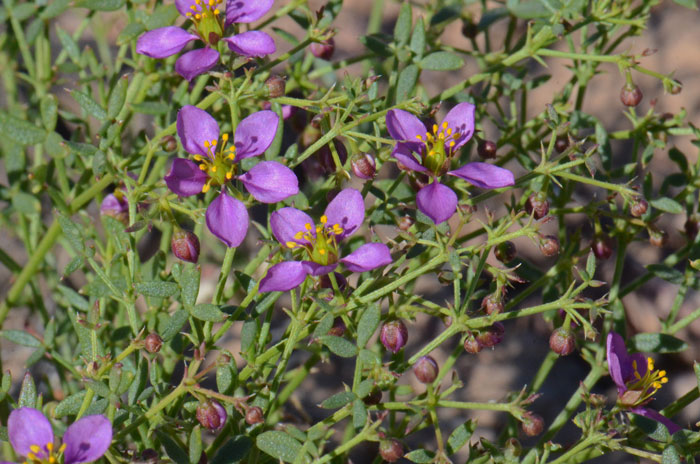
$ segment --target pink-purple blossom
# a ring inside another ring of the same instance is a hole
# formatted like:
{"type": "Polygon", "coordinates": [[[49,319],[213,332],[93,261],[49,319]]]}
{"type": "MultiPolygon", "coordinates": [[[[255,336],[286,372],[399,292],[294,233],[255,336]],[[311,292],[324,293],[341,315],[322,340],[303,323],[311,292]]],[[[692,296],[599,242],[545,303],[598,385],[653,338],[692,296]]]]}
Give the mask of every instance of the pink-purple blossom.
{"type": "Polygon", "coordinates": [[[184,54],[176,61],[175,70],[187,80],[191,80],[195,77],[212,69],[219,60],[219,53],[216,48],[219,41],[226,42],[230,50],[240,55],[251,57],[260,57],[276,52],[274,40],[266,33],[261,31],[249,31],[224,37],[225,30],[233,23],[251,23],[261,18],[271,9],[274,0],[226,0],[225,12],[221,11],[223,0],[174,0],[179,13],[191,20],[194,25],[194,34],[176,26],[171,26],[155,29],[145,33],[137,40],[136,52],[154,58],[165,58],[180,52],[189,42],[201,40],[205,47],[192,50],[184,54]]]}
{"type": "MultiPolygon", "coordinates": [[[[57,462],[57,457],[63,455],[63,464],[72,464],[89,463],[97,460],[104,455],[112,440],[112,427],[110,422],[104,415],[94,415],[83,417],[68,427],[63,435],[63,445],[55,446],[52,427],[48,419],[37,409],[25,407],[11,411],[7,424],[7,431],[10,443],[17,454],[26,458],[26,462],[35,463],[44,463],[57,462]]],[[[0,464],[13,464],[4,461],[0,464]]]]}
{"type": "Polygon", "coordinates": [[[364,203],[361,193],[354,189],[349,188],[343,190],[329,203],[321,217],[319,226],[304,212],[292,207],[286,207],[272,213],[270,220],[273,235],[283,246],[295,253],[298,260],[281,262],[271,267],[260,283],[259,291],[264,292],[290,290],[300,285],[308,275],[321,276],[330,273],[341,263],[351,272],[366,272],[391,263],[392,259],[388,247],[381,243],[366,243],[348,255],[341,257],[340,242],[357,231],[364,219],[365,214],[364,203]]]}
{"type": "Polygon", "coordinates": [[[177,114],[177,131],[184,149],[192,155],[194,161],[180,158],[174,160],[165,181],[170,190],[180,196],[185,197],[208,191],[211,187],[221,187],[221,192],[208,206],[205,217],[209,231],[229,247],[238,247],[245,237],[249,223],[247,210],[243,202],[227,193],[227,188],[235,192],[231,182],[239,181],[254,198],[263,203],[275,203],[298,193],[298,181],[292,170],[280,163],[273,161],[261,161],[247,172],[240,174],[240,160],[261,155],[269,147],[276,135],[279,118],[273,111],[259,111],[243,119],[236,128],[233,140],[229,145],[229,134],[220,135],[219,126],[215,119],[205,111],[193,106],[185,106],[177,114]]]}
{"type": "Polygon", "coordinates": [[[449,170],[451,159],[466,142],[470,140],[474,132],[474,120],[475,106],[470,103],[460,103],[450,110],[440,125],[434,124],[431,131],[427,130],[423,123],[415,116],[407,111],[396,109],[387,112],[386,123],[390,136],[398,142],[392,153],[393,157],[406,169],[428,175],[432,178],[430,183],[419,191],[416,198],[418,209],[438,224],[447,220],[455,213],[458,199],[454,191],[439,182],[439,178],[445,174],[461,178],[478,187],[488,189],[506,187],[514,184],[513,174],[504,168],[481,162],[468,163],[455,170],[449,170]]]}

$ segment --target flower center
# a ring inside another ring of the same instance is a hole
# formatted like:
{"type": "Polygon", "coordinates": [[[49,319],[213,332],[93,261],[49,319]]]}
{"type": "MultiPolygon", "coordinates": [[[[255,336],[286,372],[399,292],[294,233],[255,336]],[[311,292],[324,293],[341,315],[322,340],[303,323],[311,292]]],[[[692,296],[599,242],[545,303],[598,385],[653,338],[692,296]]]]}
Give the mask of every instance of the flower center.
{"type": "Polygon", "coordinates": [[[224,29],[222,16],[218,6],[224,0],[195,0],[195,5],[190,6],[191,11],[186,14],[194,23],[196,29],[202,40],[211,46],[215,46],[223,34],[224,29]]]}
{"type": "Polygon", "coordinates": [[[433,124],[432,132],[426,132],[425,136],[417,135],[418,140],[425,144],[426,152],[422,160],[422,165],[428,169],[436,175],[442,175],[447,168],[446,163],[452,155],[452,148],[456,144],[455,140],[459,138],[460,134],[448,127],[448,124],[445,120],[439,128],[437,124],[433,124]]]}
{"type": "Polygon", "coordinates": [[[338,258],[338,251],[337,236],[343,233],[343,229],[337,223],[331,226],[327,225],[327,218],[324,214],[320,219],[322,225],[316,227],[314,235],[313,226],[309,223],[305,223],[305,229],[298,232],[294,235],[294,239],[299,240],[305,239],[309,243],[303,244],[291,241],[287,242],[285,245],[291,249],[303,248],[311,260],[317,264],[324,265],[334,264],[338,258]]]}
{"type": "Polygon", "coordinates": [[[53,443],[47,443],[43,450],[39,445],[31,445],[30,448],[31,452],[27,455],[27,459],[23,464],[56,464],[59,458],[66,448],[66,443],[62,444],[54,454],[54,447],[53,443]]]}
{"type": "Polygon", "coordinates": [[[624,406],[631,407],[642,405],[650,401],[653,396],[668,380],[665,370],[655,370],[653,360],[647,357],[647,368],[644,376],[640,375],[636,361],[633,361],[634,377],[627,382],[628,391],[619,400],[624,406]]]}
{"type": "Polygon", "coordinates": [[[217,186],[222,185],[231,180],[235,174],[237,166],[234,162],[235,158],[236,147],[232,145],[226,150],[226,146],[229,139],[228,133],[221,136],[222,142],[221,147],[217,149],[217,140],[205,141],[204,145],[208,152],[208,156],[204,157],[198,154],[193,156],[194,160],[199,163],[199,168],[206,173],[210,177],[202,188],[202,192],[206,193],[213,185],[217,186]]]}

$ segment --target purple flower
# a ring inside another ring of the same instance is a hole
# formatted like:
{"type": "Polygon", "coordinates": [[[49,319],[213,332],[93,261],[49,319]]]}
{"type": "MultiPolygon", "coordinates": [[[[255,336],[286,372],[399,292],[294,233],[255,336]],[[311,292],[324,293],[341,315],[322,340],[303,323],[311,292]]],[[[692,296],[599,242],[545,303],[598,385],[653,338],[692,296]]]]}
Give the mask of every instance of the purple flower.
{"type": "Polygon", "coordinates": [[[249,31],[223,38],[224,30],[233,23],[250,23],[259,19],[267,13],[272,6],[274,0],[226,0],[225,16],[220,9],[223,0],[174,0],[178,11],[194,23],[195,33],[191,33],[179,27],[171,26],[156,29],[145,33],[137,40],[136,52],[154,58],[165,58],[181,51],[189,42],[199,40],[204,42],[205,47],[193,50],[184,54],[176,61],[175,70],[188,81],[195,77],[210,70],[219,60],[219,53],[216,49],[219,40],[226,42],[230,50],[247,57],[261,57],[276,51],[274,40],[263,31],[249,31]]]}
{"type": "MultiPolygon", "coordinates": [[[[75,464],[92,462],[102,457],[110,445],[112,438],[112,427],[110,421],[102,415],[94,415],[83,417],[68,427],[63,437],[63,444],[57,449],[54,445],[54,438],[51,424],[45,416],[37,409],[24,407],[11,411],[7,424],[9,440],[14,450],[18,455],[26,457],[28,462],[40,462],[55,463],[62,453],[64,464],[75,464]]],[[[0,464],[13,464],[4,462],[0,464]]]]}
{"type": "Polygon", "coordinates": [[[349,188],[341,191],[328,205],[318,227],[306,213],[291,207],[286,207],[272,213],[270,220],[273,235],[284,246],[298,253],[299,261],[287,261],[276,264],[269,269],[266,276],[260,281],[259,292],[286,291],[297,287],[304,281],[307,275],[320,276],[332,272],[341,261],[349,271],[356,272],[369,271],[392,262],[388,246],[380,243],[366,243],[350,254],[341,258],[339,244],[342,239],[351,235],[357,230],[364,220],[364,202],[360,192],[349,188]]]}
{"type": "Polygon", "coordinates": [[[628,354],[623,338],[615,332],[609,332],[607,339],[607,357],[609,372],[618,389],[618,405],[634,413],[662,423],[668,430],[671,435],[682,428],[680,427],[656,411],[645,406],[653,399],[653,395],[668,381],[665,370],[655,370],[653,360],[640,353],[628,354]]]}
{"type": "Polygon", "coordinates": [[[475,106],[470,103],[460,103],[448,112],[440,126],[434,124],[430,133],[421,121],[411,113],[397,109],[388,111],[386,118],[387,129],[392,138],[398,141],[392,154],[399,163],[409,170],[429,175],[433,178],[431,183],[420,190],[416,198],[418,209],[433,220],[437,224],[444,222],[455,213],[457,205],[457,195],[448,187],[437,181],[444,173],[461,178],[478,187],[490,189],[514,185],[513,173],[503,168],[480,162],[468,163],[456,170],[448,171],[451,159],[464,144],[471,139],[474,132],[474,118],[475,106]]]}
{"type": "MultiPolygon", "coordinates": [[[[292,170],[278,162],[270,161],[261,161],[247,172],[238,176],[240,165],[235,161],[263,154],[275,138],[279,118],[273,111],[260,111],[245,118],[237,126],[232,144],[228,148],[229,134],[224,134],[220,137],[218,123],[208,113],[193,106],[185,106],[177,114],[177,131],[183,146],[193,157],[194,161],[178,158],[173,161],[170,171],[164,178],[169,189],[178,195],[185,197],[208,191],[213,186],[224,186],[234,179],[240,181],[255,199],[264,203],[275,203],[298,193],[298,181],[292,170]]],[[[222,191],[211,203],[206,210],[206,223],[212,233],[229,247],[236,247],[244,240],[248,227],[248,214],[244,203],[222,191]]]]}

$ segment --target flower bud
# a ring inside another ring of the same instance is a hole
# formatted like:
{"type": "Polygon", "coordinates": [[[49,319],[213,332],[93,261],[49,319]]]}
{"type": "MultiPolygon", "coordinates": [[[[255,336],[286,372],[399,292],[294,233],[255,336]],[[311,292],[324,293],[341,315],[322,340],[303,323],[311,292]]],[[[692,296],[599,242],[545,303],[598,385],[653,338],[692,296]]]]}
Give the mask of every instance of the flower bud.
{"type": "Polygon", "coordinates": [[[144,344],[144,348],[150,353],[155,353],[159,352],[162,346],[163,342],[162,338],[156,333],[150,333],[145,339],[144,344]]]}
{"type": "Polygon", "coordinates": [[[572,332],[563,327],[559,327],[552,332],[549,341],[550,348],[556,353],[561,356],[566,356],[572,353],[575,348],[575,338],[572,332]]]}
{"type": "Polygon", "coordinates": [[[473,39],[477,36],[478,32],[478,26],[470,19],[464,19],[462,23],[462,33],[465,37],[469,39],[473,39]]]}
{"type": "Polygon", "coordinates": [[[399,219],[398,225],[399,229],[403,231],[407,231],[411,228],[414,223],[414,220],[409,216],[404,216],[399,219]]]}
{"type": "Polygon", "coordinates": [[[380,338],[381,342],[387,350],[393,353],[396,353],[402,349],[407,343],[408,333],[406,326],[401,320],[395,320],[384,323],[380,331],[380,338]]]}
{"type": "Polygon", "coordinates": [[[542,254],[548,257],[554,256],[559,253],[560,249],[560,243],[557,237],[553,235],[547,235],[540,238],[540,250],[542,254]]]}
{"type": "Polygon", "coordinates": [[[467,338],[465,339],[464,344],[464,348],[467,353],[473,354],[477,354],[483,349],[482,345],[478,341],[473,334],[469,334],[467,338]]]}
{"type": "Polygon", "coordinates": [[[666,231],[652,227],[648,228],[649,236],[649,242],[654,246],[658,247],[662,247],[666,244],[668,239],[668,235],[666,231]]]}
{"type": "Polygon", "coordinates": [[[594,254],[598,259],[605,260],[611,257],[613,253],[613,249],[614,243],[610,237],[606,235],[602,235],[600,236],[596,236],[591,244],[591,248],[594,254]]]}
{"type": "Polygon", "coordinates": [[[501,342],[503,338],[504,334],[504,328],[503,324],[499,322],[495,322],[494,324],[484,329],[482,329],[476,337],[477,342],[483,347],[492,348],[501,342]]]}
{"type": "Polygon", "coordinates": [[[328,335],[332,335],[336,336],[341,337],[343,336],[346,330],[346,326],[344,322],[341,317],[336,317],[333,322],[331,329],[327,332],[328,335]]]}
{"type": "Polygon", "coordinates": [[[542,417],[537,414],[528,411],[524,413],[522,422],[521,423],[521,428],[525,435],[533,437],[538,435],[543,432],[544,426],[544,421],[542,417]]]}
{"type": "Polygon", "coordinates": [[[488,315],[497,314],[503,312],[504,306],[502,300],[493,294],[487,296],[482,300],[481,307],[485,310],[488,315]]]}
{"type": "Polygon", "coordinates": [[[638,86],[632,83],[627,83],[622,87],[620,95],[620,99],[622,103],[626,106],[631,107],[637,106],[641,101],[643,97],[643,93],[638,86]]]}
{"type": "Polygon", "coordinates": [[[265,82],[268,92],[268,98],[277,98],[285,95],[285,82],[284,78],[278,75],[272,74],[265,82]]]}
{"type": "Polygon", "coordinates": [[[161,145],[164,150],[168,152],[173,152],[178,149],[177,148],[177,141],[175,137],[171,135],[165,135],[161,140],[161,145]]]}
{"type": "Polygon", "coordinates": [[[129,214],[128,209],[128,204],[121,191],[119,189],[114,192],[116,193],[106,195],[100,206],[100,212],[102,215],[109,216],[119,221],[125,225],[128,225],[128,218],[129,214]]]}
{"type": "Polygon", "coordinates": [[[439,367],[436,361],[432,357],[428,356],[423,356],[418,360],[414,366],[413,371],[417,379],[422,383],[426,384],[431,383],[436,379],[439,372],[439,367]]]}
{"type": "Polygon", "coordinates": [[[487,140],[480,140],[477,146],[477,152],[480,157],[484,159],[492,159],[496,158],[497,154],[497,145],[493,141],[487,140]]]}
{"type": "Polygon", "coordinates": [[[227,419],[227,413],[223,406],[215,400],[206,400],[198,405],[196,411],[196,417],[200,424],[212,432],[217,432],[223,428],[227,419]]]}
{"type": "Polygon", "coordinates": [[[196,263],[198,259],[200,251],[200,243],[196,235],[188,230],[178,229],[172,234],[171,244],[171,248],[174,255],[181,260],[192,263],[196,263]]]}
{"type": "Polygon", "coordinates": [[[382,399],[382,391],[375,385],[368,394],[363,398],[362,397],[363,402],[367,405],[376,405],[380,403],[382,399]]]}
{"type": "Polygon", "coordinates": [[[563,153],[569,146],[569,142],[568,137],[562,136],[556,138],[555,144],[555,148],[558,153],[563,153]]]}
{"type": "Polygon", "coordinates": [[[245,416],[245,420],[248,425],[252,425],[264,422],[264,416],[263,411],[259,406],[254,406],[247,409],[245,416]]]}
{"type": "Polygon", "coordinates": [[[498,244],[494,252],[496,258],[504,264],[513,261],[516,255],[516,248],[514,244],[509,241],[498,244]]]}
{"type": "Polygon", "coordinates": [[[630,213],[635,217],[640,217],[646,213],[648,209],[648,205],[647,201],[642,198],[638,198],[631,203],[630,208],[630,213]]]}
{"type": "Polygon", "coordinates": [[[379,448],[379,452],[382,459],[388,462],[395,462],[402,458],[404,454],[404,449],[402,444],[397,439],[391,438],[389,439],[385,439],[380,441],[379,448]]]}
{"type": "Polygon", "coordinates": [[[375,158],[370,154],[367,153],[354,156],[351,162],[352,169],[354,174],[361,179],[368,180],[374,178],[376,171],[376,163],[375,158]]]}
{"type": "Polygon", "coordinates": [[[549,203],[546,194],[543,192],[537,192],[531,194],[528,198],[525,204],[525,208],[528,214],[533,215],[534,219],[538,220],[544,217],[548,214],[549,210],[549,203]]]}
{"type": "Polygon", "coordinates": [[[335,48],[335,43],[333,37],[321,42],[315,42],[310,45],[310,50],[313,55],[318,58],[325,60],[330,60],[333,55],[335,48]]]}

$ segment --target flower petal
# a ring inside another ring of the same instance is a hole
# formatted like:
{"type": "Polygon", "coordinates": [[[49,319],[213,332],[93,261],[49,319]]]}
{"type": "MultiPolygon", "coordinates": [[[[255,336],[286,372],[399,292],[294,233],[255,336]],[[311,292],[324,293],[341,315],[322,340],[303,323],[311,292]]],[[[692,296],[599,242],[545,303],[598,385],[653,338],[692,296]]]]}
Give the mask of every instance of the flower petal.
{"type": "Polygon", "coordinates": [[[221,193],[218,197],[213,200],[208,207],[205,215],[208,228],[212,234],[218,238],[230,248],[239,246],[245,238],[249,223],[248,213],[243,203],[237,199],[231,197],[225,193],[221,193]]]}
{"type": "Polygon", "coordinates": [[[188,13],[193,13],[193,10],[189,7],[194,6],[198,9],[195,0],[175,0],[175,5],[180,14],[184,16],[188,13]]]}
{"type": "Polygon", "coordinates": [[[270,223],[272,232],[275,237],[281,244],[286,246],[287,242],[293,242],[303,244],[309,243],[304,239],[295,239],[294,235],[301,231],[306,231],[306,224],[310,224],[310,233],[315,236],[315,225],[313,220],[305,213],[293,207],[285,207],[273,212],[270,217],[270,223]]]}
{"type": "Polygon", "coordinates": [[[308,270],[310,275],[315,276],[320,276],[328,274],[334,270],[338,265],[337,263],[326,265],[319,264],[312,261],[303,261],[302,263],[306,266],[308,270]]]}
{"type": "Polygon", "coordinates": [[[137,41],[136,49],[137,53],[159,59],[168,57],[181,51],[190,41],[197,40],[197,36],[186,31],[179,27],[173,26],[169,26],[152,30],[141,35],[137,41]]]}
{"type": "Polygon", "coordinates": [[[627,389],[625,381],[629,376],[633,374],[633,370],[627,352],[623,338],[615,332],[611,331],[607,336],[606,345],[606,350],[609,373],[612,379],[617,386],[619,394],[624,393],[627,389]]]}
{"type": "Polygon", "coordinates": [[[480,188],[491,189],[504,187],[514,185],[514,176],[509,170],[483,162],[473,162],[467,164],[456,170],[447,172],[450,175],[455,176],[463,179],[480,188]]]}
{"type": "Polygon", "coordinates": [[[166,184],[171,191],[182,197],[186,197],[200,193],[208,178],[207,174],[203,172],[195,162],[180,158],[174,159],[169,172],[164,178],[166,184]]]}
{"type": "Polygon", "coordinates": [[[458,133],[459,137],[453,140],[455,141],[455,145],[450,149],[454,152],[470,140],[474,132],[474,122],[475,104],[465,102],[457,105],[451,109],[443,120],[443,124],[447,121],[448,128],[452,129],[452,134],[458,133]]]}
{"type": "Polygon", "coordinates": [[[251,23],[263,17],[271,8],[275,0],[227,0],[226,5],[226,27],[232,23],[251,23]]]}
{"type": "Polygon", "coordinates": [[[418,140],[418,136],[425,137],[427,130],[423,123],[413,114],[403,110],[397,109],[393,109],[388,112],[386,116],[386,124],[388,132],[394,140],[422,144],[418,140]]]}
{"type": "Polygon", "coordinates": [[[287,291],[297,287],[304,281],[309,272],[308,267],[301,262],[293,261],[288,261],[276,264],[270,268],[264,278],[260,281],[259,292],[282,291],[287,291]]]}
{"type": "Polygon", "coordinates": [[[262,57],[276,52],[276,46],[273,38],[263,31],[248,31],[233,36],[221,39],[227,43],[230,50],[240,55],[248,57],[262,57]]]}
{"type": "Polygon", "coordinates": [[[253,196],[257,200],[264,203],[275,203],[283,200],[299,192],[297,177],[291,169],[280,163],[272,161],[263,161],[256,165],[246,173],[238,177],[239,179],[253,196]]]}
{"type": "Polygon", "coordinates": [[[449,219],[455,213],[457,205],[457,195],[448,187],[437,182],[434,182],[422,188],[417,194],[416,201],[418,208],[421,212],[429,217],[437,224],[439,224],[449,219]]]}
{"type": "Polygon", "coordinates": [[[353,272],[366,272],[391,263],[392,259],[389,248],[384,243],[368,243],[361,246],[353,252],[340,260],[345,266],[349,270],[353,272]]]}
{"type": "Polygon", "coordinates": [[[234,139],[236,148],[236,159],[238,160],[261,155],[271,144],[275,137],[278,127],[279,117],[274,111],[264,110],[252,114],[241,121],[236,128],[234,139]]]}
{"type": "Polygon", "coordinates": [[[213,49],[206,47],[189,51],[178,58],[175,64],[175,71],[184,78],[189,81],[213,68],[219,60],[219,52],[213,49]]]}
{"type": "Polygon", "coordinates": [[[120,214],[127,213],[128,211],[128,203],[124,197],[118,198],[113,194],[111,193],[105,196],[100,206],[100,213],[104,215],[117,216],[120,214]]]}
{"type": "Polygon", "coordinates": [[[328,205],[324,213],[327,218],[327,223],[330,227],[337,223],[344,231],[337,236],[337,240],[341,240],[355,232],[363,222],[365,214],[364,200],[361,193],[357,189],[347,188],[338,193],[328,205]]]}
{"type": "Polygon", "coordinates": [[[43,451],[46,444],[53,443],[54,438],[51,424],[41,411],[33,408],[25,407],[13,410],[10,414],[7,423],[9,440],[16,453],[22,456],[26,456],[32,452],[30,447],[37,444],[43,451]]]}
{"type": "Polygon", "coordinates": [[[63,438],[63,442],[66,447],[64,454],[65,464],[75,464],[92,462],[97,460],[104,455],[105,452],[109,447],[112,440],[112,426],[109,420],[103,415],[91,415],[82,418],[67,428],[63,438]]]}
{"type": "Polygon", "coordinates": [[[188,105],[179,110],[177,117],[177,132],[184,148],[188,153],[209,156],[209,152],[204,143],[205,141],[210,143],[213,140],[218,140],[219,134],[219,126],[215,119],[205,111],[191,105],[188,105]]]}
{"type": "Polygon", "coordinates": [[[414,171],[419,172],[425,172],[428,170],[424,167],[423,167],[413,154],[413,150],[411,150],[409,144],[401,142],[399,142],[393,150],[392,155],[397,161],[407,168],[414,171]]]}
{"type": "Polygon", "coordinates": [[[652,409],[643,407],[639,407],[629,410],[632,412],[639,415],[643,416],[661,423],[668,429],[669,434],[673,435],[676,432],[682,429],[682,428],[658,412],[652,409]]]}

